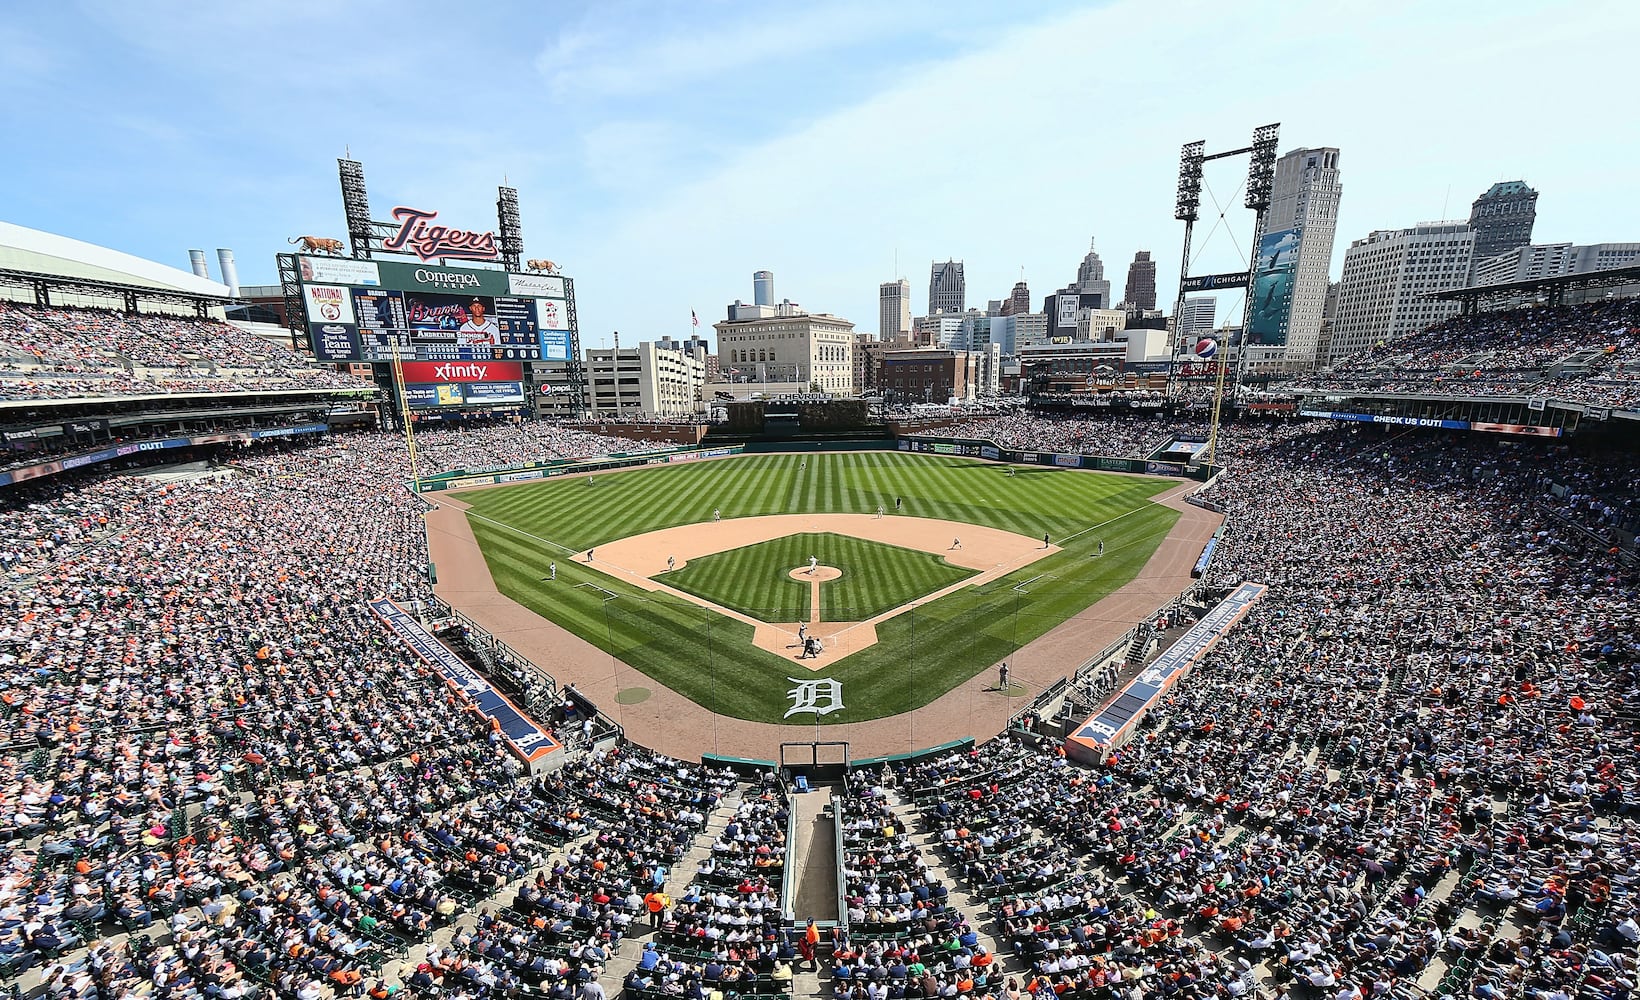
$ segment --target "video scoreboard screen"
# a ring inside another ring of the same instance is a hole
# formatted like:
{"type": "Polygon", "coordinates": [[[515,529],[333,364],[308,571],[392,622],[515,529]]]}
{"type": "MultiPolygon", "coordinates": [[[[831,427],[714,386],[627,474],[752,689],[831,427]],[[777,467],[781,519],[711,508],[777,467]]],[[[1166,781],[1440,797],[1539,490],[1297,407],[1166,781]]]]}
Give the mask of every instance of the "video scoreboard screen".
{"type": "Polygon", "coordinates": [[[320,361],[347,362],[420,361],[528,361],[569,359],[572,286],[561,276],[382,261],[300,256],[298,262],[309,330],[315,355],[320,361]]]}

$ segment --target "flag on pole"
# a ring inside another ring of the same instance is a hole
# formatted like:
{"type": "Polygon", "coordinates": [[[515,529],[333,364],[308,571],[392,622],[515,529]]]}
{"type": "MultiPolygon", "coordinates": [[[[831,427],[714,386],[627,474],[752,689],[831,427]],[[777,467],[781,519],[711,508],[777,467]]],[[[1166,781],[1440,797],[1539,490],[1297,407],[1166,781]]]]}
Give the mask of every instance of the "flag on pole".
{"type": "Polygon", "coordinates": [[[693,309],[691,309],[692,326],[698,328],[699,324],[698,317],[693,309]]]}

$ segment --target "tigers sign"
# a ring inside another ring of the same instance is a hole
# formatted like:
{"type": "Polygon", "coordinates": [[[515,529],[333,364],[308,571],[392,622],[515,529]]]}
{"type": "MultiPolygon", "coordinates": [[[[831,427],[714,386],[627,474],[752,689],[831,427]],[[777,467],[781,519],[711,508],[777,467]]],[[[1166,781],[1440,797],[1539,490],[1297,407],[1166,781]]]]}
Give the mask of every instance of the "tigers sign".
{"type": "Polygon", "coordinates": [[[382,243],[383,250],[413,253],[424,261],[436,258],[448,258],[474,260],[497,260],[500,256],[495,232],[472,232],[431,224],[438,216],[437,212],[402,206],[393,209],[391,216],[400,223],[399,231],[382,243]]]}

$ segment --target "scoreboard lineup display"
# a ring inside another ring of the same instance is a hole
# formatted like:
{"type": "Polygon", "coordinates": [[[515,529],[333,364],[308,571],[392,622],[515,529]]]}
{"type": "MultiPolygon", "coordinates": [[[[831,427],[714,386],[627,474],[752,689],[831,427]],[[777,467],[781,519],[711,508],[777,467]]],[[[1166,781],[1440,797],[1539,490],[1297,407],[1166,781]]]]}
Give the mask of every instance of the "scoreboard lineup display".
{"type": "Polygon", "coordinates": [[[569,360],[572,287],[563,276],[522,274],[457,267],[302,256],[298,260],[309,331],[315,356],[322,361],[384,362],[394,359],[421,361],[512,361],[569,360]]]}

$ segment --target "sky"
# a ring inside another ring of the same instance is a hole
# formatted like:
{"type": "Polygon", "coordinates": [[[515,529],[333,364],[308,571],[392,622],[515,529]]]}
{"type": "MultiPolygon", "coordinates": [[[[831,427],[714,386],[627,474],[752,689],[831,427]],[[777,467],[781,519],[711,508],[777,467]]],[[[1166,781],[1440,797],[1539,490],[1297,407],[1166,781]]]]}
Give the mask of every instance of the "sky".
{"type": "MultiPolygon", "coordinates": [[[[876,333],[878,284],[907,277],[915,313],[924,311],[930,262],[964,259],[970,307],[1006,295],[1023,274],[1034,302],[1069,282],[1093,238],[1118,298],[1135,250],[1153,252],[1164,308],[1177,284],[1183,226],[1172,218],[1179,146],[1202,138],[1210,151],[1246,146],[1255,125],[1281,122],[1281,147],[1338,146],[1343,186],[1333,276],[1350,241],[1375,230],[1467,215],[1470,201],[1496,180],[1523,179],[1540,191],[1535,242],[1640,241],[1634,184],[1640,129],[1621,118],[1633,99],[1630,45],[1640,18],[1633,1],[1444,3],[1119,0],[1094,4],[822,0],[801,4],[595,2],[432,4],[402,0],[282,0],[278,4],[67,1],[12,5],[0,21],[0,129],[13,138],[0,170],[0,218],[186,268],[188,248],[235,250],[242,284],[275,284],[275,257],[295,235],[345,236],[335,160],[346,153],[363,162],[375,218],[401,203],[440,212],[440,222],[467,229],[494,229],[496,186],[518,187],[527,258],[551,258],[575,279],[583,346],[689,334],[692,308],[706,333],[733,299],[752,300],[751,272],[773,270],[777,295],[876,333]]],[[[1254,219],[1241,205],[1245,158],[1209,165],[1191,273],[1244,268],[1254,219]]]]}

